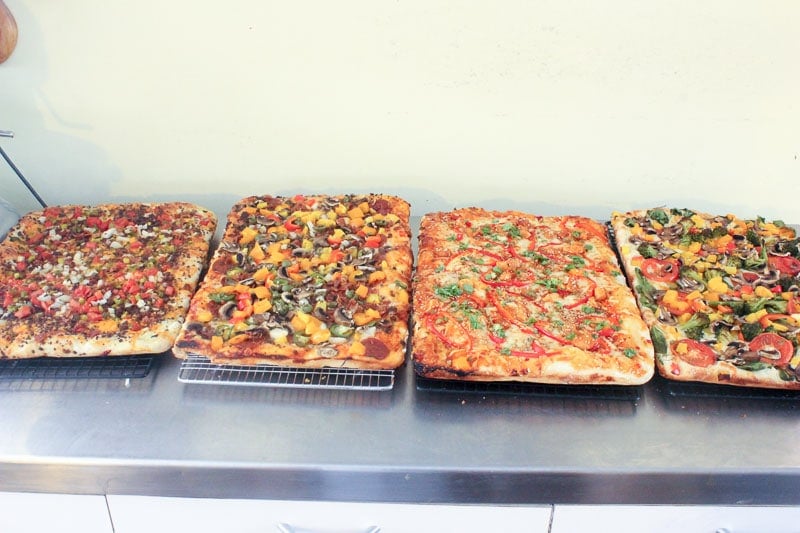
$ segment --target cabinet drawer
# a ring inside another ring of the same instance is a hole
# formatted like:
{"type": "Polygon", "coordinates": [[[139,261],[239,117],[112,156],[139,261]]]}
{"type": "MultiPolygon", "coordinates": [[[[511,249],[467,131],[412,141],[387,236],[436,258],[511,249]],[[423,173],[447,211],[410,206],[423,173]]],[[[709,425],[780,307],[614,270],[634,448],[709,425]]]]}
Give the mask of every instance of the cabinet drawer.
{"type": "Polygon", "coordinates": [[[494,531],[536,533],[548,532],[551,510],[551,506],[489,506],[423,505],[257,500],[232,500],[171,498],[109,495],[108,501],[116,533],[137,533],[143,531],[192,531],[196,533],[218,533],[219,531],[249,533],[280,532],[280,524],[285,524],[283,531],[293,531],[297,533],[363,533],[380,527],[380,533],[415,533],[457,531],[462,533],[494,531]]]}
{"type": "Polygon", "coordinates": [[[23,493],[0,493],[0,531],[18,533],[36,533],[47,532],[70,533],[113,533],[105,498],[100,496],[23,493]]]}
{"type": "Polygon", "coordinates": [[[795,533],[800,531],[800,507],[692,506],[608,506],[556,505],[554,511],[551,533],[584,533],[588,531],[613,531],[617,533],[640,533],[644,531],[651,533],[669,532],[694,533],[795,533]]]}

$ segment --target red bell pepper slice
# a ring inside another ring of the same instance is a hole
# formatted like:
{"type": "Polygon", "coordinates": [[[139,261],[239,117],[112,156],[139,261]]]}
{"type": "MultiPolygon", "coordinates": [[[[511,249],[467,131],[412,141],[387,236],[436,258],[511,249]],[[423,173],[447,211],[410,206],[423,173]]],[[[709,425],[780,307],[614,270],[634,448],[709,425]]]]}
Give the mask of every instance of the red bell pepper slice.
{"type": "Polygon", "coordinates": [[[531,344],[531,349],[527,351],[511,350],[511,355],[519,357],[528,358],[536,358],[544,356],[552,355],[552,352],[548,352],[534,341],[531,344]]]}
{"type": "Polygon", "coordinates": [[[452,348],[464,348],[468,350],[472,348],[472,341],[468,331],[464,325],[452,317],[441,312],[436,312],[426,315],[424,320],[426,328],[430,331],[446,345],[452,348]],[[456,329],[448,332],[452,335],[449,335],[440,329],[437,323],[442,318],[446,319],[443,325],[456,329]]]}
{"type": "Polygon", "coordinates": [[[571,345],[572,343],[568,340],[564,338],[549,331],[541,322],[536,322],[534,326],[538,332],[545,336],[558,342],[565,345],[571,345]]]}

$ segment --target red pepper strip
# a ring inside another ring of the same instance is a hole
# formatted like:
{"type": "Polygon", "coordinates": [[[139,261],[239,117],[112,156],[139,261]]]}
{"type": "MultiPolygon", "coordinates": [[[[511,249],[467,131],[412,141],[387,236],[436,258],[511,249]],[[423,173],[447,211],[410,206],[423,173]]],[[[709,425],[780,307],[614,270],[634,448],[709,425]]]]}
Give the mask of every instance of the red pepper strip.
{"type": "Polygon", "coordinates": [[[284,227],[287,231],[294,232],[298,231],[301,227],[293,222],[291,219],[287,219],[284,223],[284,227]]]}
{"type": "MultiPolygon", "coordinates": [[[[522,261],[533,263],[539,266],[539,262],[532,259],[523,255],[519,254],[515,246],[511,245],[507,248],[507,252],[513,257],[522,261]]],[[[536,247],[535,242],[532,241],[528,246],[528,251],[536,252],[536,247]]]]}
{"type": "Polygon", "coordinates": [[[506,290],[507,293],[511,295],[518,296],[525,298],[539,310],[543,312],[545,311],[545,307],[538,303],[533,295],[529,295],[521,292],[517,292],[509,290],[506,290]]]}
{"type": "Polygon", "coordinates": [[[529,280],[530,281],[517,280],[499,281],[486,279],[484,275],[479,278],[482,282],[492,287],[523,287],[528,285],[534,281],[533,279],[529,280]]]}
{"type": "Polygon", "coordinates": [[[566,219],[561,223],[563,228],[571,232],[574,230],[565,225],[568,220],[573,220],[575,229],[587,232],[598,237],[603,241],[607,241],[608,237],[605,231],[600,228],[600,224],[589,219],[578,218],[566,219]]]}
{"type": "MultiPolygon", "coordinates": [[[[759,322],[762,327],[765,328],[769,327],[771,321],[783,319],[788,319],[792,317],[787,314],[767,314],[760,318],[759,322]]],[[[788,304],[787,309],[788,311],[788,304]]]]}
{"type": "Polygon", "coordinates": [[[538,322],[533,325],[538,332],[545,336],[554,340],[562,344],[568,345],[572,344],[567,340],[549,331],[538,322]]]}
{"type": "Polygon", "coordinates": [[[615,332],[613,328],[609,327],[604,327],[597,333],[601,336],[604,337],[611,337],[613,336],[615,332]]]}
{"type": "Polygon", "coordinates": [[[426,315],[425,320],[426,328],[432,332],[447,346],[455,348],[464,348],[471,349],[472,345],[471,338],[463,324],[462,324],[451,317],[451,319],[460,330],[463,335],[463,338],[461,342],[456,342],[439,330],[436,324],[436,320],[445,315],[439,312],[426,315]]]}
{"type": "Polygon", "coordinates": [[[586,281],[590,282],[590,289],[585,292],[578,300],[568,305],[563,306],[567,309],[573,309],[586,303],[594,294],[595,289],[597,288],[597,284],[591,278],[585,277],[586,281]]]}
{"type": "Polygon", "coordinates": [[[494,343],[500,345],[504,343],[505,339],[496,336],[490,332],[488,334],[490,340],[494,343]]]}
{"type": "Polygon", "coordinates": [[[18,309],[13,315],[17,318],[24,318],[31,315],[33,310],[31,306],[27,305],[24,305],[18,309]]]}
{"type": "Polygon", "coordinates": [[[487,297],[491,303],[495,308],[500,315],[509,322],[522,328],[522,324],[512,315],[508,311],[505,306],[502,305],[499,301],[496,294],[492,291],[487,291],[487,297]]]}
{"type": "Polygon", "coordinates": [[[531,350],[527,351],[511,350],[510,355],[526,358],[534,358],[538,357],[551,355],[556,352],[547,352],[539,345],[535,341],[531,343],[531,350]]]}
{"type": "Polygon", "coordinates": [[[373,236],[368,236],[365,241],[365,246],[371,248],[379,248],[381,244],[381,240],[382,240],[380,235],[371,235],[373,236]]]}

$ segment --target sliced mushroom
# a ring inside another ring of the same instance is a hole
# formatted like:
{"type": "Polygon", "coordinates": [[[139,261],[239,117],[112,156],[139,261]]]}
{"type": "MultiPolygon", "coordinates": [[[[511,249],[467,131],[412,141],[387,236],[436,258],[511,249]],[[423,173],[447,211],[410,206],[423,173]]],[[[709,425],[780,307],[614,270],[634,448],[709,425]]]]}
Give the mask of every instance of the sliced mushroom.
{"type": "Polygon", "coordinates": [[[727,346],[723,352],[723,356],[728,359],[739,357],[741,353],[747,351],[747,344],[743,342],[739,341],[730,341],[727,346]]]}
{"type": "Polygon", "coordinates": [[[691,278],[684,277],[680,277],[676,282],[678,286],[688,292],[691,292],[695,290],[699,290],[701,291],[705,289],[705,287],[703,283],[691,278]]]}
{"type": "Polygon", "coordinates": [[[777,349],[770,347],[771,348],[766,348],[759,350],[756,354],[759,358],[764,358],[764,359],[776,361],[781,359],[782,355],[777,349]]]}
{"type": "Polygon", "coordinates": [[[679,224],[674,224],[666,226],[662,229],[662,235],[668,239],[676,237],[680,237],[684,233],[684,229],[683,225],[679,224]]]}
{"type": "Polygon", "coordinates": [[[261,225],[265,227],[269,227],[274,226],[278,223],[277,222],[276,220],[259,215],[256,218],[256,222],[261,225]]]}
{"type": "Polygon", "coordinates": [[[658,313],[657,317],[660,322],[666,324],[673,325],[677,324],[677,321],[673,315],[667,310],[664,307],[660,306],[658,308],[658,313]]]}
{"type": "Polygon", "coordinates": [[[352,327],[354,323],[352,318],[353,314],[345,309],[341,307],[337,307],[334,312],[334,323],[342,325],[352,327]]]}
{"type": "Polygon", "coordinates": [[[317,352],[320,357],[327,358],[333,358],[338,355],[338,351],[335,347],[331,346],[321,346],[317,348],[317,352]]]}
{"type": "Polygon", "coordinates": [[[293,257],[311,257],[313,254],[313,250],[305,248],[299,247],[293,249],[291,253],[293,257]]]}
{"type": "Polygon", "coordinates": [[[284,302],[293,306],[296,302],[293,296],[290,292],[281,292],[280,295],[280,299],[284,302]]]}
{"type": "Polygon", "coordinates": [[[747,363],[759,361],[761,357],[760,353],[761,351],[758,352],[750,350],[745,350],[739,354],[739,357],[747,363]]]}
{"type": "Polygon", "coordinates": [[[360,266],[365,265],[373,260],[374,254],[373,250],[365,250],[359,254],[357,258],[351,263],[356,266],[360,266]]]}
{"type": "Polygon", "coordinates": [[[763,286],[769,287],[774,285],[779,282],[780,276],[780,272],[776,270],[765,268],[759,275],[759,277],[753,284],[754,287],[763,286]]]}
{"type": "Polygon", "coordinates": [[[294,299],[298,300],[303,299],[307,299],[312,296],[314,292],[313,288],[303,286],[292,289],[291,293],[294,299]]]}
{"type": "Polygon", "coordinates": [[[234,310],[236,307],[236,303],[232,301],[228,301],[220,306],[218,313],[220,317],[226,320],[230,319],[234,310]]]}
{"type": "Polygon", "coordinates": [[[236,244],[229,241],[222,241],[219,246],[220,249],[227,252],[231,253],[235,253],[239,252],[239,248],[236,244]]]}
{"type": "Polygon", "coordinates": [[[315,307],[313,311],[312,312],[312,316],[319,319],[324,322],[328,322],[328,316],[326,310],[321,307],[315,307]]]}

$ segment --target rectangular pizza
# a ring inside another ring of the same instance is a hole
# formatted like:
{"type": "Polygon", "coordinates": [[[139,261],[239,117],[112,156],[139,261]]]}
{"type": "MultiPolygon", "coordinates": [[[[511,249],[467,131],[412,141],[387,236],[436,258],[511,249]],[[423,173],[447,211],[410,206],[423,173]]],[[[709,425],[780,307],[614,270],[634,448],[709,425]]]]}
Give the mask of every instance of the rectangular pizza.
{"type": "Polygon", "coordinates": [[[408,333],[412,255],[410,244],[409,204],[396,196],[376,194],[338,195],[254,196],[243,199],[232,207],[222,241],[212,257],[209,271],[191,303],[189,315],[173,350],[176,356],[202,355],[219,364],[269,364],[299,368],[344,367],[370,369],[393,369],[404,363],[408,333]]]}
{"type": "Polygon", "coordinates": [[[413,286],[414,322],[412,344],[415,369],[420,376],[441,379],[488,381],[523,381],[559,384],[640,384],[649,380],[654,372],[653,351],[649,335],[611,247],[605,226],[593,220],[575,216],[541,217],[514,211],[501,212],[469,208],[423,216],[420,229],[418,264],[413,286]]]}
{"type": "Polygon", "coordinates": [[[216,226],[216,216],[206,209],[188,203],[129,203],[92,206],[72,205],[47,208],[24,215],[0,244],[0,358],[15,358],[122,355],[164,352],[170,349],[178,333],[208,254],[210,241],[216,226]]]}
{"type": "Polygon", "coordinates": [[[612,220],[620,255],[646,321],[650,328],[660,375],[674,380],[783,389],[800,389],[800,253],[795,230],[780,221],[769,222],[762,218],[745,220],[732,215],[717,216],[685,209],[656,208],[613,214],[612,220]]]}

